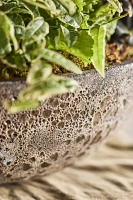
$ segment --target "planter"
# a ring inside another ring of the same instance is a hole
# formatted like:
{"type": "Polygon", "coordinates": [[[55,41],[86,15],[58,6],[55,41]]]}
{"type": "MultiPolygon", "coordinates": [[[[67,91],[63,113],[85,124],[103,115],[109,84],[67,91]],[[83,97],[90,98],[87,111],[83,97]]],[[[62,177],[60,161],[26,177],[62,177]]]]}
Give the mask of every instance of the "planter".
{"type": "MultiPolygon", "coordinates": [[[[47,174],[70,164],[76,159],[86,153],[90,152],[97,147],[100,143],[104,141],[111,132],[116,126],[123,116],[126,110],[131,105],[127,103],[133,95],[133,59],[120,65],[110,67],[106,72],[106,78],[104,79],[94,70],[84,72],[83,75],[76,75],[70,74],[66,76],[76,79],[80,84],[80,85],[75,92],[58,96],[41,103],[41,107],[36,110],[21,113],[13,115],[8,115],[0,104],[0,183],[3,183],[13,181],[17,181],[39,175],[47,174]]],[[[0,81],[0,100],[7,98],[11,99],[16,98],[18,93],[25,85],[25,81],[6,81],[4,82],[0,81]]]]}

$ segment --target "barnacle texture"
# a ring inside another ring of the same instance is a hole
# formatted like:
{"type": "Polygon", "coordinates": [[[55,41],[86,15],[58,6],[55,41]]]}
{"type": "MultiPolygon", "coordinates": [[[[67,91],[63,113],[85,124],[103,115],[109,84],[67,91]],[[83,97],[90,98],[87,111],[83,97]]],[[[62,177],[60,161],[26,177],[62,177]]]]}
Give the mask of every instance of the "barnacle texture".
{"type": "MultiPolygon", "coordinates": [[[[111,67],[106,72],[106,78],[104,79],[96,72],[92,70],[84,72],[83,75],[71,75],[73,74],[65,75],[77,80],[80,85],[75,92],[57,96],[47,100],[45,102],[41,102],[41,107],[35,110],[24,112],[18,114],[8,115],[0,103],[0,184],[1,183],[16,181],[44,174],[45,175],[70,164],[79,157],[95,149],[111,132],[121,120],[125,112],[131,105],[130,99],[133,97],[133,64],[131,60],[129,63],[111,67]]],[[[4,99],[7,98],[12,100],[17,98],[18,93],[25,85],[24,81],[8,81],[4,82],[0,82],[0,102],[4,99]]]]}

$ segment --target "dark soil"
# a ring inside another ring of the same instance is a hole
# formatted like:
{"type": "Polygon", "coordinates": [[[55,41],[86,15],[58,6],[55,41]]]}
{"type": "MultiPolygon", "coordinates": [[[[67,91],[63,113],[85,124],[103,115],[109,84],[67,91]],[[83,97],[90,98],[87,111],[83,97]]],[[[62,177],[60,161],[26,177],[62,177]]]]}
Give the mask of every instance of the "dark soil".
{"type": "Polygon", "coordinates": [[[25,71],[20,71],[20,70],[9,67],[6,65],[0,62],[0,77],[1,79],[5,79],[20,78],[25,78],[27,76],[27,72],[25,71]]]}

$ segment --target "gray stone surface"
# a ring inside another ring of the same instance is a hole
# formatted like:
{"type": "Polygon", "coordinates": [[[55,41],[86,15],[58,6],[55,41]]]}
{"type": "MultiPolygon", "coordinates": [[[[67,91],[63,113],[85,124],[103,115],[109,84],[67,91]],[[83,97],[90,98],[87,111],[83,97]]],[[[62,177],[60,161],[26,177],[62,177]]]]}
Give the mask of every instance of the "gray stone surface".
{"type": "MultiPolygon", "coordinates": [[[[105,79],[101,78],[95,70],[92,70],[81,75],[67,75],[78,81],[80,85],[74,93],[67,94],[55,97],[41,103],[41,107],[39,109],[21,113],[14,115],[8,115],[0,104],[0,183],[11,181],[16,181],[35,176],[47,174],[59,169],[72,163],[78,158],[92,151],[102,143],[115,128],[127,111],[127,110],[132,108],[133,86],[133,64],[132,62],[118,66],[111,67],[107,70],[105,79]]],[[[3,98],[16,99],[18,92],[25,86],[25,82],[13,81],[14,82],[9,81],[5,82],[0,82],[0,100],[3,100],[3,98]]]]}

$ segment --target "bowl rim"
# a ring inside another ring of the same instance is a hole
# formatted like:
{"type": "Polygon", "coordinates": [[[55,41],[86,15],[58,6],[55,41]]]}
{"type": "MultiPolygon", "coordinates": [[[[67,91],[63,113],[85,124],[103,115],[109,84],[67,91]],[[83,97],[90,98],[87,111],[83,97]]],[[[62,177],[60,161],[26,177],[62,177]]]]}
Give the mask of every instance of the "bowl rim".
{"type": "MultiPolygon", "coordinates": [[[[95,70],[97,69],[89,69],[91,70],[86,70],[82,71],[82,74],[76,74],[71,72],[69,73],[59,73],[58,75],[64,76],[69,78],[73,78],[82,76],[88,74],[96,74],[100,77],[102,78],[102,76],[95,70]]],[[[132,57],[128,59],[123,61],[120,63],[118,63],[112,64],[105,68],[105,72],[111,71],[111,70],[119,67],[119,68],[127,65],[130,66],[128,65],[133,65],[133,57],[132,57]]],[[[19,78],[3,79],[4,78],[0,79],[0,84],[3,83],[17,82],[26,83],[26,78],[19,78]]],[[[106,75],[105,73],[105,78],[102,79],[106,79],[106,75]]]]}

